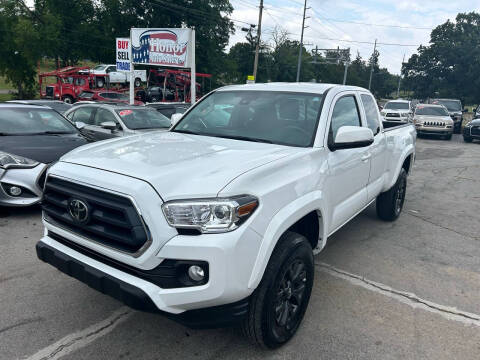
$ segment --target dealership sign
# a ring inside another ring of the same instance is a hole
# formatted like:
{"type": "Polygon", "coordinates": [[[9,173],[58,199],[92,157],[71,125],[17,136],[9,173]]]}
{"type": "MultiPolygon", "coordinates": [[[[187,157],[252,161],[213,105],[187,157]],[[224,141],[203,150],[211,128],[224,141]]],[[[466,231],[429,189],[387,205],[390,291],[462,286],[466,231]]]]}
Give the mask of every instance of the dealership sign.
{"type": "Polygon", "coordinates": [[[147,29],[131,28],[132,54],[132,62],[135,64],[140,64],[166,66],[185,68],[190,68],[192,64],[190,55],[192,44],[192,29],[147,29]]]}
{"type": "Polygon", "coordinates": [[[116,38],[116,67],[117,71],[122,72],[130,72],[130,38],[116,38]]]}

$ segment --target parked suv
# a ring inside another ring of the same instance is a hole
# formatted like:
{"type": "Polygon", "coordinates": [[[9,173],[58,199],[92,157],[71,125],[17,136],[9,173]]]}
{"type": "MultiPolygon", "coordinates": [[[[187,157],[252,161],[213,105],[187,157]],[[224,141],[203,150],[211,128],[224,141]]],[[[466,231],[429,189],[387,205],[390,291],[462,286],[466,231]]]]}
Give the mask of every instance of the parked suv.
{"type": "Polygon", "coordinates": [[[377,215],[383,220],[392,221],[398,218],[403,208],[409,172],[414,161],[416,136],[414,126],[397,126],[384,131],[376,102],[371,93],[363,88],[338,85],[307,83],[270,83],[229,86],[215,90],[188,110],[172,130],[141,135],[83,147],[66,155],[48,171],[43,211],[44,235],[36,247],[39,258],[100,291],[116,298],[134,308],[160,313],[190,326],[223,326],[237,323],[253,341],[273,349],[287,342],[297,331],[308,307],[315,274],[313,253],[324,248],[328,237],[376,200],[377,215]]]}
{"type": "Polygon", "coordinates": [[[381,112],[385,122],[393,123],[406,124],[410,122],[412,118],[412,110],[410,101],[404,100],[393,100],[387,102],[384,106],[381,112]]]}
{"type": "Polygon", "coordinates": [[[440,136],[448,140],[452,138],[454,123],[449,114],[446,108],[442,105],[419,104],[416,107],[414,115],[414,122],[418,134],[433,135],[440,136]]]}
{"type": "Polygon", "coordinates": [[[463,120],[463,113],[467,111],[464,109],[460,100],[456,99],[430,99],[429,102],[431,104],[435,104],[442,105],[446,107],[448,111],[450,116],[454,122],[454,133],[461,133],[461,128],[463,120]]]}
{"type": "Polygon", "coordinates": [[[170,120],[162,114],[151,108],[140,106],[120,105],[98,104],[87,104],[76,106],[68,111],[65,115],[71,122],[75,124],[82,134],[87,138],[92,141],[102,140],[112,138],[119,137],[157,130],[167,130],[171,124],[170,120]]]}

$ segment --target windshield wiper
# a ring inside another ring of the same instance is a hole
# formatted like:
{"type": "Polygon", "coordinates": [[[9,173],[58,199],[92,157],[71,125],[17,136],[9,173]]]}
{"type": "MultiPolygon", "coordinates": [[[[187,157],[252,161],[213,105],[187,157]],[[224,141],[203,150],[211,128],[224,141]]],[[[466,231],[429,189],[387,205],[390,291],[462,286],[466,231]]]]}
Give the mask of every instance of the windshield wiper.
{"type": "Polygon", "coordinates": [[[272,144],[273,142],[269,140],[265,139],[248,137],[247,136],[235,135],[220,134],[210,133],[200,133],[194,132],[187,130],[175,130],[172,132],[176,132],[195,135],[206,136],[214,137],[231,139],[238,140],[254,142],[259,142],[272,144]]]}
{"type": "MultiPolygon", "coordinates": [[[[204,135],[202,134],[188,130],[172,130],[172,132],[176,132],[181,133],[195,135],[204,135]]],[[[209,134],[208,136],[210,136],[209,134]]]]}
{"type": "Polygon", "coordinates": [[[272,144],[273,142],[269,140],[259,138],[255,138],[237,135],[220,135],[216,134],[214,135],[210,135],[208,136],[213,136],[223,138],[238,140],[248,141],[255,142],[259,142],[272,144]]]}
{"type": "Polygon", "coordinates": [[[28,135],[51,135],[68,134],[72,134],[75,132],[63,131],[42,131],[44,132],[30,133],[25,134],[28,135]]]}
{"type": "Polygon", "coordinates": [[[167,129],[170,127],[166,126],[168,127],[144,127],[134,128],[131,130],[136,130],[151,129],[167,129]]]}

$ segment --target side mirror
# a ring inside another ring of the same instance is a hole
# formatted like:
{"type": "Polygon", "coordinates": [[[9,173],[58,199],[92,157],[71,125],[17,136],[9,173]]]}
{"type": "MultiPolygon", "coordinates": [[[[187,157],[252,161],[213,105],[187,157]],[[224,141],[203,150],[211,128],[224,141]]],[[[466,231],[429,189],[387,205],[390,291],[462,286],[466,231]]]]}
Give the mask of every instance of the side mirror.
{"type": "Polygon", "coordinates": [[[86,126],[87,125],[83,122],[76,122],[74,123],[77,129],[80,130],[86,126]]]}
{"type": "Polygon", "coordinates": [[[113,121],[105,121],[107,122],[102,122],[100,125],[102,128],[110,130],[114,130],[117,129],[117,124],[113,121]]]}
{"type": "Polygon", "coordinates": [[[171,115],[171,125],[173,126],[180,121],[183,116],[183,114],[179,113],[175,113],[171,115]]]}
{"type": "Polygon", "coordinates": [[[371,145],[374,141],[374,136],[372,130],[368,128],[356,126],[343,126],[338,129],[334,142],[330,147],[331,150],[335,150],[357,148],[365,147],[371,145]]]}

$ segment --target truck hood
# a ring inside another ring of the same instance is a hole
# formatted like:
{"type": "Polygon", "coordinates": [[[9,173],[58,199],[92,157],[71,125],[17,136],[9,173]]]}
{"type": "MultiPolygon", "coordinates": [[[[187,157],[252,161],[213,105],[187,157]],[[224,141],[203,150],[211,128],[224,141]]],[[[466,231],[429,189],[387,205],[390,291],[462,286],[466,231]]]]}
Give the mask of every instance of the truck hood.
{"type": "Polygon", "coordinates": [[[409,113],[409,110],[407,109],[382,109],[382,112],[385,113],[409,113]]]}
{"type": "Polygon", "coordinates": [[[219,191],[235,178],[250,170],[292,154],[298,152],[299,148],[278,145],[203,136],[192,135],[170,132],[153,132],[90,144],[77,149],[62,157],[61,161],[105,170],[141,179],[151,184],[165,201],[173,199],[211,197],[217,196],[219,191]]]}

